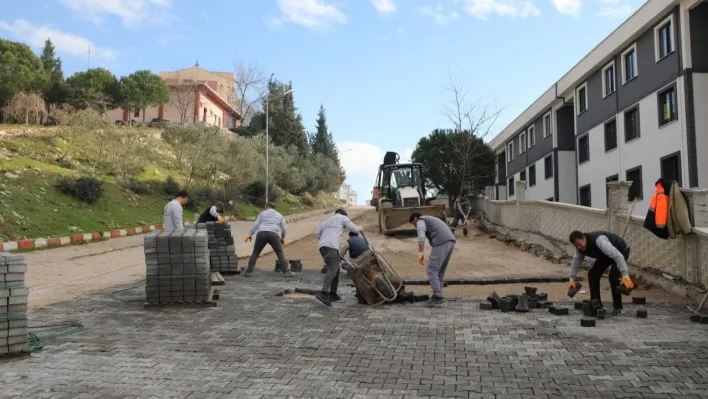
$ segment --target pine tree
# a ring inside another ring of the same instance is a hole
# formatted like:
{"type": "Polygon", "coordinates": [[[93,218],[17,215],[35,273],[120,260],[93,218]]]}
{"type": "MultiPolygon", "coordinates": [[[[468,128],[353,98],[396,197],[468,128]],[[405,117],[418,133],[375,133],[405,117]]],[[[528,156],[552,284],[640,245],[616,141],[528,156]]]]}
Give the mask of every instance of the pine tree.
{"type": "Polygon", "coordinates": [[[310,146],[312,152],[321,154],[338,162],[338,154],[337,149],[327,125],[326,112],[323,105],[320,106],[316,123],[316,133],[310,136],[310,146]]]}
{"type": "Polygon", "coordinates": [[[47,112],[49,112],[51,104],[61,103],[65,101],[66,93],[64,82],[64,78],[62,60],[56,56],[55,48],[51,40],[47,39],[44,46],[40,57],[45,73],[48,77],[48,84],[43,93],[43,96],[47,105],[47,112]]]}

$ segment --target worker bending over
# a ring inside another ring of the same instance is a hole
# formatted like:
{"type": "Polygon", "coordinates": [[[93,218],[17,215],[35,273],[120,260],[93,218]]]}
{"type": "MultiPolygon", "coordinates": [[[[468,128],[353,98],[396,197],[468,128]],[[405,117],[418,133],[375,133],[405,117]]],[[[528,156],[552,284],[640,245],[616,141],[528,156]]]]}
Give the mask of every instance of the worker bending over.
{"type": "Polygon", "coordinates": [[[337,293],[339,280],[340,262],[339,239],[345,229],[357,234],[363,232],[362,226],[356,226],[348,217],[347,212],[343,209],[337,209],[335,214],[320,225],[314,233],[319,240],[319,251],[326,265],[327,271],[324,277],[322,290],[316,294],[316,298],[328,306],[331,306],[331,302],[341,300],[337,293]]]}
{"type": "Polygon", "coordinates": [[[588,273],[589,284],[591,301],[596,300],[601,307],[600,281],[605,270],[610,266],[609,278],[614,309],[611,315],[615,316],[623,314],[622,294],[617,289],[620,283],[620,274],[622,284],[630,289],[635,287],[629,276],[628,267],[626,262],[630,254],[630,248],[624,239],[615,234],[601,231],[585,233],[578,231],[572,231],[569,237],[570,242],[575,246],[576,250],[571,263],[569,288],[576,287],[575,279],[586,255],[595,259],[588,273]]]}
{"type": "Polygon", "coordinates": [[[430,257],[428,261],[427,273],[430,285],[433,291],[433,295],[428,304],[431,306],[439,305],[444,303],[443,289],[444,276],[456,243],[455,237],[447,224],[438,218],[431,216],[423,216],[418,212],[413,212],[409,218],[409,222],[415,226],[418,234],[418,264],[424,265],[424,246],[426,238],[431,246],[430,257]]]}
{"type": "Polygon", "coordinates": [[[280,213],[275,210],[275,206],[272,202],[268,202],[265,206],[265,210],[261,212],[253,224],[249,232],[249,236],[243,242],[251,242],[251,236],[257,231],[256,239],[254,243],[253,250],[248,263],[247,269],[245,273],[245,277],[250,277],[255,267],[257,260],[266,244],[270,245],[276,255],[283,272],[286,277],[290,277],[294,275],[288,270],[288,263],[284,255],[283,247],[287,233],[287,226],[284,218],[280,213]]]}
{"type": "Polygon", "coordinates": [[[466,192],[462,192],[455,201],[454,206],[454,217],[453,222],[451,228],[453,235],[458,225],[458,220],[462,220],[463,233],[464,237],[468,237],[467,219],[468,213],[470,209],[470,203],[467,197],[466,192]]]}
{"type": "Polygon", "coordinates": [[[172,201],[168,202],[164,208],[163,215],[163,231],[171,231],[182,230],[184,229],[183,216],[183,206],[189,201],[189,194],[185,191],[180,191],[172,201]]]}
{"type": "Polygon", "coordinates": [[[224,218],[220,214],[224,212],[224,206],[221,202],[217,201],[211,206],[206,209],[198,218],[197,223],[216,222],[224,222],[224,218]]]}
{"type": "Polygon", "coordinates": [[[349,232],[349,236],[348,240],[342,243],[339,248],[339,255],[342,260],[340,265],[345,271],[349,264],[344,260],[344,256],[348,253],[351,260],[358,258],[370,248],[366,240],[360,236],[355,232],[349,232]]]}

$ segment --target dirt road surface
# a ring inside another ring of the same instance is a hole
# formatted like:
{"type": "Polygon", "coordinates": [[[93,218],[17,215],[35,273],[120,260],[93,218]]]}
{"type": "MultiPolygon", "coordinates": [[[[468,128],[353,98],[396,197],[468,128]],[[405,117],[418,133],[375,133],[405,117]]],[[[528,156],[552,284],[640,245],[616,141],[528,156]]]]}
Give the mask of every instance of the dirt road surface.
{"type": "MultiPolygon", "coordinates": [[[[460,229],[456,230],[457,242],[445,278],[515,277],[532,276],[568,276],[569,264],[555,264],[530,253],[525,252],[494,239],[474,229],[470,230],[468,238],[464,238],[460,229]]],[[[365,234],[374,248],[381,253],[404,279],[426,279],[426,265],[421,266],[417,262],[417,240],[414,232],[388,237],[379,234],[376,214],[372,209],[353,221],[365,228],[365,234]]],[[[484,299],[494,290],[501,295],[506,294],[523,293],[523,286],[528,285],[538,287],[538,292],[548,292],[549,301],[570,301],[567,295],[568,283],[536,283],[530,284],[478,285],[447,286],[444,293],[448,297],[484,299]]],[[[285,249],[287,259],[300,259],[305,269],[322,269],[323,262],[318,250],[318,242],[314,235],[301,240],[285,249]]],[[[672,295],[660,289],[651,287],[644,287],[634,291],[633,295],[646,297],[648,301],[654,302],[689,303],[686,299],[672,295]]],[[[259,259],[259,268],[271,272],[276,258],[271,254],[259,259]]],[[[612,303],[608,280],[604,278],[601,284],[603,302],[608,306],[612,303]]],[[[411,285],[406,287],[407,291],[429,294],[431,289],[426,285],[411,285]]],[[[587,284],[583,282],[585,291],[575,296],[574,300],[590,299],[587,284]]],[[[426,259],[430,249],[426,242],[426,259]]],[[[582,271],[583,277],[587,279],[587,271],[582,271]]],[[[624,301],[631,301],[630,297],[624,297],[624,301]]],[[[350,281],[345,277],[343,281],[350,281]]]]}

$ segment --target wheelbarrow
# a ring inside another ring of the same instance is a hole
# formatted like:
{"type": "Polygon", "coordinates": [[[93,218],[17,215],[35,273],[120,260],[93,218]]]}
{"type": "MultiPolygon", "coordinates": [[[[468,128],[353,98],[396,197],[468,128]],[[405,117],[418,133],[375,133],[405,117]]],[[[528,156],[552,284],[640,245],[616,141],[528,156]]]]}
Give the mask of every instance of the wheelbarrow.
{"type": "Polygon", "coordinates": [[[362,232],[362,236],[370,249],[354,259],[343,259],[347,264],[347,274],[352,280],[359,293],[366,303],[370,305],[378,305],[395,300],[403,284],[403,280],[384,257],[372,247],[366,236],[362,232]]]}

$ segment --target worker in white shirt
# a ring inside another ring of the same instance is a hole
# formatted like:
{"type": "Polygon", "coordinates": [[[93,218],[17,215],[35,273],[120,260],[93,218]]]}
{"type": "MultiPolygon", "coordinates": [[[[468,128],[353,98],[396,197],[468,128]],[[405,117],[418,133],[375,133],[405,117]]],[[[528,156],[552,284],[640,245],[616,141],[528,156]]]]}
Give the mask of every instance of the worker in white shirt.
{"type": "Polygon", "coordinates": [[[293,276],[288,267],[288,263],[284,255],[283,247],[287,233],[287,226],[284,218],[280,213],[275,210],[275,206],[272,202],[268,202],[265,206],[265,210],[261,212],[253,224],[249,232],[249,236],[243,242],[250,242],[253,234],[257,232],[256,239],[254,243],[253,251],[249,260],[247,269],[244,273],[245,277],[250,277],[255,267],[257,260],[266,244],[270,245],[275,253],[282,268],[283,274],[287,277],[293,276]]]}

